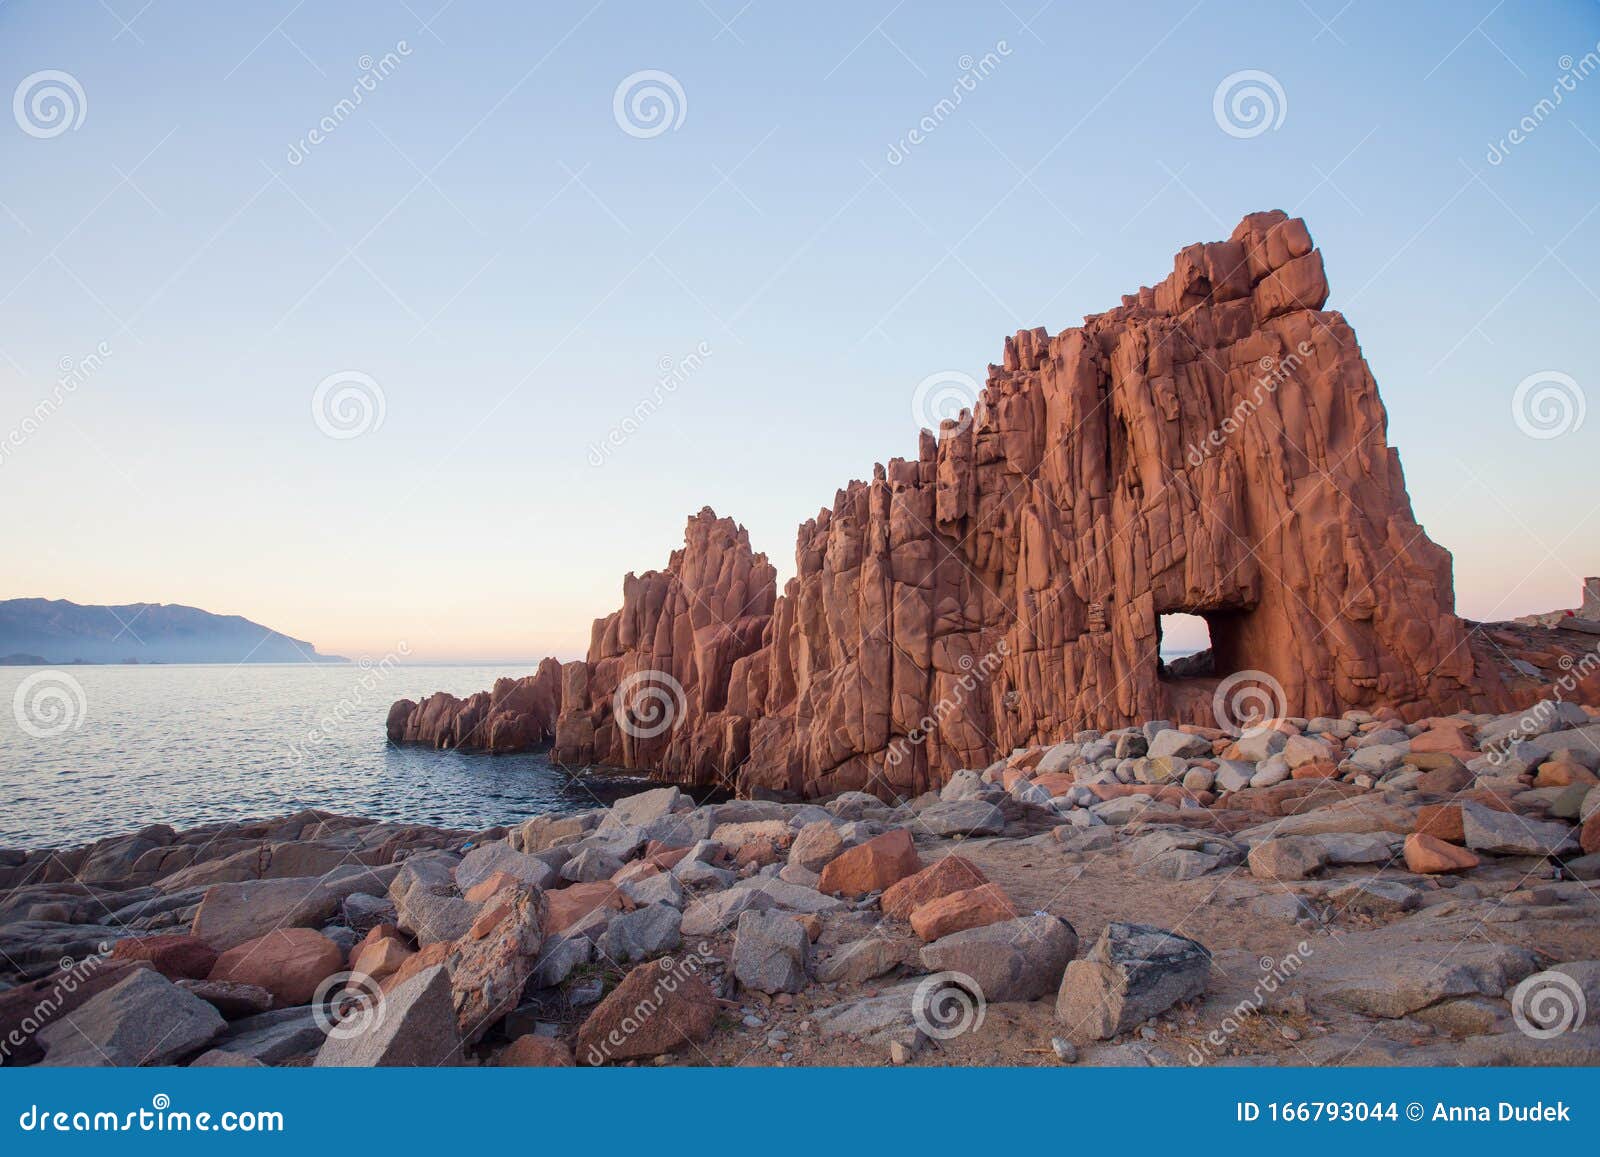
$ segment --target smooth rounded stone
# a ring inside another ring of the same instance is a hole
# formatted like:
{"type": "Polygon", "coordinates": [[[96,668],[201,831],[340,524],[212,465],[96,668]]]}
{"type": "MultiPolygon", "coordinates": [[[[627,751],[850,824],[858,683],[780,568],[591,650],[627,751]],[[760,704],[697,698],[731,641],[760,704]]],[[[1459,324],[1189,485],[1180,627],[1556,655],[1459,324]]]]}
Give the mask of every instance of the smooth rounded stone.
{"type": "Polygon", "coordinates": [[[259,986],[269,991],[283,1005],[301,1005],[309,1002],[322,982],[345,966],[345,952],[319,932],[303,928],[287,928],[278,930],[236,946],[221,954],[209,975],[208,980],[259,986]]]}
{"type": "Polygon", "coordinates": [[[665,904],[681,909],[686,901],[685,885],[679,877],[667,872],[658,872],[652,875],[620,885],[623,892],[636,904],[643,906],[658,904],[665,904]]]}
{"type": "Polygon", "coordinates": [[[623,860],[600,847],[589,847],[575,854],[560,871],[561,878],[573,883],[591,883],[609,879],[624,867],[623,860]]]}
{"type": "Polygon", "coordinates": [[[901,944],[878,935],[869,934],[836,949],[829,958],[816,967],[817,978],[824,983],[864,983],[893,971],[905,961],[907,949],[901,944]]]}
{"type": "Polygon", "coordinates": [[[1212,791],[1215,780],[1215,772],[1210,768],[1196,767],[1188,770],[1183,777],[1182,784],[1185,789],[1192,792],[1212,791]]]}
{"type": "Polygon", "coordinates": [[[1407,749],[1397,744],[1386,743],[1359,747],[1340,766],[1349,766],[1375,775],[1385,773],[1402,766],[1407,749]]]}
{"type": "Polygon", "coordinates": [[[1080,744],[1070,741],[1054,744],[1046,750],[1035,769],[1040,775],[1064,771],[1078,758],[1080,744]]]}
{"type": "Polygon", "coordinates": [[[781,913],[746,910],[739,917],[733,955],[733,971],[742,987],[772,994],[800,992],[809,982],[810,942],[803,927],[791,916],[781,913]]]}
{"type": "Polygon", "coordinates": [[[977,798],[985,793],[986,787],[979,773],[971,770],[957,770],[940,790],[939,799],[945,802],[957,802],[977,798]]]}
{"type": "Polygon", "coordinates": [[[1250,780],[1250,787],[1261,788],[1274,786],[1290,778],[1292,772],[1287,763],[1281,756],[1273,755],[1264,758],[1256,764],[1256,769],[1250,780]]]}
{"type": "Polygon", "coordinates": [[[1462,803],[1463,830],[1467,847],[1474,851],[1502,855],[1525,855],[1546,856],[1578,849],[1572,827],[1565,823],[1538,821],[1522,815],[1494,810],[1475,803],[1462,803]]]}
{"type": "Polygon", "coordinates": [[[1311,736],[1299,735],[1289,737],[1281,753],[1285,761],[1292,770],[1308,763],[1336,760],[1338,753],[1334,745],[1322,739],[1311,736]]]}
{"type": "Polygon", "coordinates": [[[789,850],[788,863],[815,873],[820,873],[828,863],[845,851],[847,845],[830,818],[807,824],[798,831],[789,850]]]}
{"type": "Polygon", "coordinates": [[[1141,753],[1130,750],[1125,752],[1119,748],[1117,754],[1144,754],[1151,758],[1167,756],[1177,756],[1185,758],[1209,758],[1212,753],[1212,742],[1202,737],[1172,728],[1165,728],[1155,732],[1149,739],[1147,751],[1141,753]]]}
{"type": "Polygon", "coordinates": [[[1286,745],[1288,736],[1273,728],[1267,728],[1241,737],[1232,742],[1224,753],[1225,758],[1261,764],[1282,751],[1286,745]]]}
{"type": "Polygon", "coordinates": [[[668,904],[651,904],[632,911],[613,915],[597,946],[598,953],[616,963],[630,963],[650,958],[675,949],[681,944],[682,913],[668,904]]]}
{"type": "Polygon", "coordinates": [[[680,861],[670,872],[683,886],[691,888],[708,887],[715,889],[724,889],[732,885],[736,879],[735,874],[729,870],[718,868],[706,862],[691,857],[680,861]]]}
{"type": "MultiPolygon", "coordinates": [[[[1114,756],[1119,759],[1134,758],[1150,754],[1150,741],[1142,732],[1124,731],[1115,736],[1114,756]]],[[[1185,754],[1182,752],[1169,752],[1166,754],[1185,754]]],[[[1209,753],[1209,743],[1207,749],[1209,753]]]]}
{"type": "Polygon", "coordinates": [[[1124,1033],[1176,1004],[1204,993],[1211,965],[1210,954],[1201,944],[1181,935],[1152,926],[1112,922],[1082,959],[1068,963],[1056,998],[1056,1017],[1075,1038],[1105,1040],[1124,1033]]]}
{"type": "Polygon", "coordinates": [[[1153,756],[1132,761],[1134,779],[1139,782],[1155,785],[1161,785],[1181,780],[1187,772],[1188,765],[1185,759],[1175,756],[1153,756]]]}
{"type": "Polygon", "coordinates": [[[424,970],[395,986],[384,995],[382,1018],[376,1017],[363,1031],[328,1035],[314,1061],[315,1067],[436,1066],[460,1064],[462,1051],[449,974],[441,964],[424,970]]]}
{"type": "Polygon", "coordinates": [[[1050,792],[1045,787],[1027,780],[1019,780],[1014,786],[1010,795],[1020,803],[1040,807],[1048,806],[1052,799],[1050,792]]]}
{"type": "Polygon", "coordinates": [[[1251,781],[1257,769],[1255,764],[1236,760],[1218,759],[1218,766],[1214,775],[1214,787],[1219,791],[1228,792],[1241,790],[1251,785],[1251,781]]]}
{"type": "Polygon", "coordinates": [[[1356,751],[1385,746],[1408,746],[1410,736],[1404,731],[1394,728],[1381,728],[1369,732],[1353,742],[1352,746],[1356,751]]]}
{"type": "Polygon", "coordinates": [[[809,870],[799,865],[790,863],[781,867],[776,874],[779,880],[799,886],[816,889],[821,879],[820,873],[809,870]]]}
{"type": "Polygon", "coordinates": [[[668,786],[639,792],[616,801],[606,812],[599,824],[601,830],[614,827],[641,827],[673,814],[686,798],[676,786],[668,786]]]}
{"type": "Polygon", "coordinates": [[[1076,1062],[1078,1058],[1077,1048],[1068,1039],[1061,1037],[1052,1037],[1050,1041],[1050,1047],[1060,1061],[1065,1064],[1071,1064],[1076,1062]]]}
{"type": "Polygon", "coordinates": [[[357,891],[342,901],[341,912],[344,923],[363,935],[379,924],[396,922],[397,916],[394,904],[387,898],[357,891]]]}
{"type": "Polygon", "coordinates": [[[550,887],[558,875],[545,861],[515,850],[505,841],[492,841],[477,846],[468,851],[454,869],[456,886],[463,893],[497,873],[503,872],[538,888],[550,887]]]}
{"type": "Polygon", "coordinates": [[[922,812],[917,821],[920,829],[940,837],[994,835],[1003,833],[1005,825],[1004,817],[999,807],[979,800],[943,802],[922,812]]]}
{"type": "Polygon", "coordinates": [[[770,907],[801,914],[824,914],[844,910],[847,906],[845,901],[822,893],[818,889],[791,883],[778,878],[742,880],[729,890],[734,893],[746,890],[759,890],[768,901],[770,907]]]}
{"type": "Polygon", "coordinates": [[[1070,923],[1059,917],[1041,913],[1017,919],[999,922],[954,933],[924,946],[919,954],[923,966],[928,972],[954,971],[976,980],[981,998],[993,1002],[1034,1000],[1058,989],[1069,960],[1077,953],[1078,937],[1070,923]]]}
{"type": "Polygon", "coordinates": [[[1328,854],[1321,840],[1313,836],[1287,836],[1264,840],[1253,847],[1248,856],[1248,865],[1252,875],[1258,878],[1280,880],[1302,880],[1320,871],[1328,864],[1328,854]]]}

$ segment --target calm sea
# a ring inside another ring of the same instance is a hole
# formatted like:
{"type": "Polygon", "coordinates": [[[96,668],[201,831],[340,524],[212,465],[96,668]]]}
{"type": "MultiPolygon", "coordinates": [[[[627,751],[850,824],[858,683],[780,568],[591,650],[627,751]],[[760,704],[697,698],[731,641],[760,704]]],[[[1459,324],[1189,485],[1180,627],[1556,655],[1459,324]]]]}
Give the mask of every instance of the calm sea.
{"type": "Polygon", "coordinates": [[[390,702],[443,690],[462,695],[489,688],[497,677],[531,674],[531,667],[261,664],[145,666],[0,667],[0,766],[7,802],[0,806],[0,846],[31,848],[75,844],[161,822],[181,827],[219,820],[271,816],[304,808],[470,829],[517,821],[538,813],[582,810],[650,785],[635,774],[598,772],[578,777],[553,766],[542,753],[494,757],[388,746],[383,730],[390,702]]]}

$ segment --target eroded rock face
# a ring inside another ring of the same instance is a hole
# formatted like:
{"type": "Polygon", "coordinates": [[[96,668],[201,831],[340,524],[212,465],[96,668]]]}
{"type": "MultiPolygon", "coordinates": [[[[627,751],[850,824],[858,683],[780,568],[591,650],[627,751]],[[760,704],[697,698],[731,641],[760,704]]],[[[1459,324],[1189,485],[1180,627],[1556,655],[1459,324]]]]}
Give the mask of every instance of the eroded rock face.
{"type": "Polygon", "coordinates": [[[504,751],[554,737],[556,759],[645,768],[668,780],[822,795],[860,788],[883,797],[918,794],[1010,750],[1145,718],[1211,724],[1218,681],[1239,671],[1265,672],[1282,688],[1281,713],[1309,716],[1386,703],[1412,715],[1506,708],[1512,692],[1454,614],[1450,557],[1415,522],[1376,385],[1344,316],[1322,308],[1328,292],[1321,259],[1303,222],[1273,211],[1247,216],[1228,240],[1185,248],[1167,279],[1052,337],[1041,328],[1010,337],[973,413],[922,436],[915,460],[895,459],[845,489],[798,533],[795,576],[777,596],[774,569],[734,521],[701,510],[665,570],[625,579],[623,608],[596,623],[587,657],[464,700],[438,695],[390,711],[390,739],[504,751]],[[1175,679],[1159,665],[1159,616],[1179,611],[1206,617],[1213,641],[1209,673],[1175,679]]]}

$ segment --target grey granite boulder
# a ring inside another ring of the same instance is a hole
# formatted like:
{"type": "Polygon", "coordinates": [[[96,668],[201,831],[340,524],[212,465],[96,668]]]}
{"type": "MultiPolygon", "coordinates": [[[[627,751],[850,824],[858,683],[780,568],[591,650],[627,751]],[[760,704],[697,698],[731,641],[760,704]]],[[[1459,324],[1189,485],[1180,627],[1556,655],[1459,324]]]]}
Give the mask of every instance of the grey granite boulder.
{"type": "Polygon", "coordinates": [[[37,1038],[46,1051],[44,1066],[134,1067],[172,1064],[201,1049],[226,1029],[226,1022],[212,1005],[181,988],[152,969],[140,968],[112,987],[39,1030],[37,1038]]]}
{"type": "Polygon", "coordinates": [[[1034,1000],[1059,989],[1063,973],[1079,947],[1076,932],[1067,921],[1052,915],[1042,913],[970,929],[946,936],[921,948],[920,959],[928,972],[958,972],[974,980],[983,999],[993,1002],[1034,1000]]]}
{"type": "Polygon", "coordinates": [[[1205,991],[1211,964],[1209,951],[1197,942],[1173,932],[1150,926],[1116,922],[1109,924],[1083,959],[1072,961],[1067,967],[1057,995],[1056,1016],[1075,1037],[1104,1040],[1123,1033],[1179,1002],[1195,998],[1205,991]]]}
{"type": "Polygon", "coordinates": [[[810,980],[810,944],[804,929],[791,914],[746,910],[739,918],[733,955],[733,968],[736,977],[745,988],[772,994],[783,992],[799,992],[810,980]]]}

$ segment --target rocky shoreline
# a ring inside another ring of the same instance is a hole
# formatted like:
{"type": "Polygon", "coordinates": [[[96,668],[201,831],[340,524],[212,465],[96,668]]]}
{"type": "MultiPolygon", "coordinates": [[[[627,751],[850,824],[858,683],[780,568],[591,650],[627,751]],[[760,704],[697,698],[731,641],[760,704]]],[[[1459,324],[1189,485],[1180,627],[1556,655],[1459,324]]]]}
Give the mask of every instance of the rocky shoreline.
{"type": "Polygon", "coordinates": [[[959,769],[936,791],[888,801],[853,790],[809,803],[746,798],[701,806],[667,785],[585,812],[472,833],[304,812],[286,818],[175,831],[161,826],[76,849],[0,852],[0,1055],[6,1065],[1130,1064],[1600,1064],[1600,709],[1549,699],[1512,715],[1458,713],[1405,723],[1391,710],[1265,721],[1240,733],[1160,720],[1018,749],[984,769],[959,769]]]}

